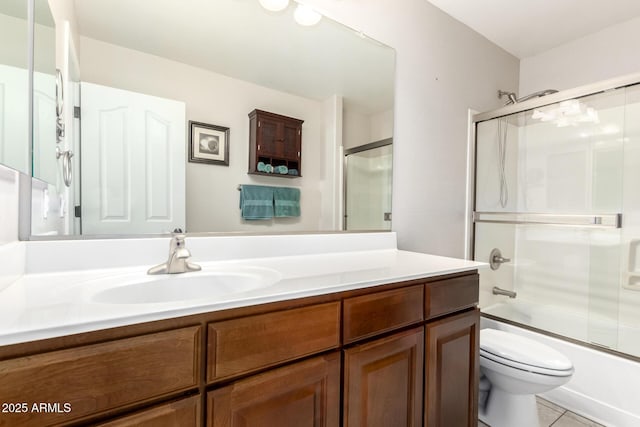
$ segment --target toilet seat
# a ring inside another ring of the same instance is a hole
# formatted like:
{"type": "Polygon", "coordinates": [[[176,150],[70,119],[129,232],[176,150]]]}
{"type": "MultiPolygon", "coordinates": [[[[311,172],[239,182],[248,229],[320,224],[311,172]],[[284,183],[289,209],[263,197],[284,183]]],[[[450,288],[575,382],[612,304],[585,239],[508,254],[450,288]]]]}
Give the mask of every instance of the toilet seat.
{"type": "Polygon", "coordinates": [[[480,352],[480,357],[496,362],[496,363],[520,370],[537,374],[549,376],[565,377],[572,376],[574,371],[573,368],[562,370],[551,369],[543,368],[522,363],[511,360],[494,355],[481,349],[480,352]]]}
{"type": "Polygon", "coordinates": [[[493,329],[482,329],[480,333],[480,356],[500,364],[537,374],[563,377],[572,375],[574,371],[571,361],[555,350],[541,343],[518,335],[493,329]]]}

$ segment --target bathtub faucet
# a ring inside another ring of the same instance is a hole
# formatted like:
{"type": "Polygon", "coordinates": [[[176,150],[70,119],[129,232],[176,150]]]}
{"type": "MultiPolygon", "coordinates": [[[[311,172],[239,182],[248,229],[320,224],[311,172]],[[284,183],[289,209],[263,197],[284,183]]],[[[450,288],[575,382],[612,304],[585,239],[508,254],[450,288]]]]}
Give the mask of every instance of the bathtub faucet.
{"type": "Polygon", "coordinates": [[[495,285],[492,289],[492,293],[495,295],[500,295],[507,296],[510,298],[516,298],[517,294],[515,291],[511,291],[500,288],[496,286],[495,285]]]}
{"type": "Polygon", "coordinates": [[[501,252],[498,248],[494,248],[491,252],[489,258],[490,268],[493,270],[497,270],[503,263],[507,263],[511,261],[511,259],[503,257],[501,252]]]}

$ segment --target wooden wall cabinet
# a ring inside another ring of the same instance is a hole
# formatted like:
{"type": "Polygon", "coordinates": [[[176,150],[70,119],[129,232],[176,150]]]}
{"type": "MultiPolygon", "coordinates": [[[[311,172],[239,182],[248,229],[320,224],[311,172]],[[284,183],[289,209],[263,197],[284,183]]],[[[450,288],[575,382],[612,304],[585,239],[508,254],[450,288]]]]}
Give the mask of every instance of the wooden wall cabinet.
{"type": "Polygon", "coordinates": [[[478,274],[463,273],[437,278],[410,281],[344,292],[213,312],[8,346],[0,348],[0,403],[69,402],[71,412],[0,414],[0,427],[71,425],[209,427],[420,427],[476,426],[477,418],[477,395],[479,360],[478,274]]]}
{"type": "Polygon", "coordinates": [[[256,109],[249,113],[250,125],[249,158],[249,169],[247,173],[291,178],[302,176],[301,162],[302,148],[302,120],[256,109]],[[294,169],[298,171],[297,175],[288,174],[268,173],[258,170],[258,162],[278,166],[286,166],[289,170],[294,169]]]}

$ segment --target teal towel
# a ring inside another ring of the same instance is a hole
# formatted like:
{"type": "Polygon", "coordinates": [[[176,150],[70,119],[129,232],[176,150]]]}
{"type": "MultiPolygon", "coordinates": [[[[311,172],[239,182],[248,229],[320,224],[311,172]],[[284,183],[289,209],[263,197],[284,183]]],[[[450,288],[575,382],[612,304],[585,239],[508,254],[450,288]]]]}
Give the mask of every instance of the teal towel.
{"type": "Polygon", "coordinates": [[[279,165],[274,168],[274,172],[280,174],[287,174],[288,172],[288,170],[287,166],[283,165],[279,165]]]}
{"type": "Polygon", "coordinates": [[[300,217],[300,191],[298,188],[282,187],[276,187],[274,190],[274,205],[275,203],[274,214],[275,217],[300,217]]]}
{"type": "Polygon", "coordinates": [[[273,218],[274,214],[274,187],[247,185],[242,185],[240,195],[240,206],[242,218],[246,220],[260,220],[273,218]]]}

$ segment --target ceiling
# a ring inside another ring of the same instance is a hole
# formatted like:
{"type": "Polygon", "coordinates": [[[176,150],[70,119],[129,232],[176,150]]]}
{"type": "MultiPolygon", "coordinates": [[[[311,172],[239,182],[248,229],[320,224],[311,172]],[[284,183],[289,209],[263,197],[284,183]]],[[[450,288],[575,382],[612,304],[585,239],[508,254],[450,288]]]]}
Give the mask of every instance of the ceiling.
{"type": "Polygon", "coordinates": [[[427,0],[431,3],[459,21],[470,27],[491,41],[520,59],[533,56],[568,42],[599,31],[609,26],[640,16],[640,0],[427,0]]]}

